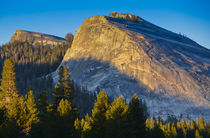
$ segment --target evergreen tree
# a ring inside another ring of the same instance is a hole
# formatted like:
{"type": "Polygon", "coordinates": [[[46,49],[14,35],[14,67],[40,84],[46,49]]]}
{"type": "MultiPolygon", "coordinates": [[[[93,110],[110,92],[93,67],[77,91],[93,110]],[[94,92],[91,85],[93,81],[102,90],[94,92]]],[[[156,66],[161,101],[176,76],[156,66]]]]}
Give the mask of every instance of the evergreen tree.
{"type": "Polygon", "coordinates": [[[66,100],[62,99],[59,104],[58,109],[57,107],[57,112],[58,112],[60,116],[66,116],[70,114],[72,109],[71,104],[68,100],[66,100]]]}
{"type": "Polygon", "coordinates": [[[4,65],[2,74],[1,85],[0,87],[3,93],[2,97],[5,104],[7,104],[11,103],[11,101],[13,97],[17,97],[17,92],[18,94],[16,87],[16,80],[15,73],[16,75],[15,70],[14,64],[11,59],[7,59],[4,61],[4,65]]]}
{"type": "Polygon", "coordinates": [[[43,120],[40,121],[42,121],[41,124],[41,133],[42,137],[49,137],[49,138],[58,136],[58,134],[56,133],[58,133],[56,129],[57,129],[58,117],[57,113],[54,107],[54,104],[49,104],[47,107],[47,111],[45,115],[44,116],[43,120]]]}
{"type": "Polygon", "coordinates": [[[195,125],[193,120],[191,120],[190,123],[190,130],[194,130],[195,129],[195,125]]]}
{"type": "Polygon", "coordinates": [[[55,92],[53,94],[54,98],[55,97],[54,101],[56,108],[61,100],[62,99],[64,98],[64,70],[63,66],[60,66],[58,74],[59,78],[58,83],[55,87],[55,92]]]}
{"type": "Polygon", "coordinates": [[[109,107],[106,113],[106,118],[108,122],[106,126],[106,133],[107,137],[121,138],[128,137],[127,122],[128,110],[128,106],[125,102],[124,98],[120,97],[115,99],[114,100],[109,107]]]}
{"type": "Polygon", "coordinates": [[[177,131],[175,126],[173,122],[171,129],[172,136],[175,138],[177,137],[177,131]]]}
{"type": "Polygon", "coordinates": [[[40,112],[40,116],[42,116],[43,117],[47,112],[48,100],[47,95],[45,89],[40,95],[38,99],[38,108],[40,112]]]}
{"type": "Polygon", "coordinates": [[[145,123],[146,129],[150,129],[150,122],[149,118],[147,118],[145,123]]]}
{"type": "Polygon", "coordinates": [[[31,129],[32,125],[39,123],[39,121],[40,121],[38,117],[39,113],[39,112],[36,105],[34,98],[33,91],[31,90],[29,90],[28,94],[26,96],[25,107],[26,105],[25,119],[24,124],[22,124],[25,129],[25,132],[28,133],[29,133],[29,132],[31,129]]]}
{"type": "Polygon", "coordinates": [[[150,129],[153,129],[155,126],[155,122],[154,117],[151,117],[150,123],[150,127],[149,125],[150,129]]]}
{"type": "Polygon", "coordinates": [[[70,76],[68,68],[65,66],[64,67],[64,95],[65,99],[67,99],[72,102],[74,95],[73,91],[73,87],[70,80],[70,76]]]}
{"type": "Polygon", "coordinates": [[[138,96],[135,94],[134,94],[129,104],[128,115],[128,119],[129,125],[128,130],[129,128],[130,137],[144,137],[145,135],[145,119],[146,121],[145,117],[143,109],[144,108],[139,106],[141,105],[139,98],[138,100],[138,96]]]}
{"type": "Polygon", "coordinates": [[[198,126],[199,130],[200,131],[204,131],[205,127],[204,120],[201,116],[200,118],[198,126]]]}
{"type": "Polygon", "coordinates": [[[202,138],[202,136],[200,136],[199,130],[196,129],[195,134],[195,138],[202,138]]]}
{"type": "Polygon", "coordinates": [[[58,121],[56,126],[56,130],[58,133],[57,137],[71,137],[73,138],[77,136],[77,134],[74,127],[74,122],[76,118],[77,117],[73,108],[72,107],[71,103],[66,99],[62,99],[60,102],[58,107],[57,108],[57,114],[58,112],[57,121],[58,121]]]}
{"type": "Polygon", "coordinates": [[[81,123],[81,122],[77,117],[76,120],[74,122],[74,127],[76,131],[76,132],[75,136],[79,138],[81,137],[82,128],[81,123]]]}
{"type": "Polygon", "coordinates": [[[93,132],[92,127],[93,121],[92,117],[90,117],[87,113],[84,120],[81,120],[81,125],[82,129],[81,138],[92,138],[93,136],[93,132]]]}
{"type": "Polygon", "coordinates": [[[98,93],[97,100],[94,102],[94,106],[92,111],[93,123],[93,130],[95,134],[95,136],[99,138],[104,137],[105,134],[104,133],[105,125],[106,121],[106,117],[105,115],[109,105],[108,102],[108,97],[104,91],[103,90],[98,93]]]}

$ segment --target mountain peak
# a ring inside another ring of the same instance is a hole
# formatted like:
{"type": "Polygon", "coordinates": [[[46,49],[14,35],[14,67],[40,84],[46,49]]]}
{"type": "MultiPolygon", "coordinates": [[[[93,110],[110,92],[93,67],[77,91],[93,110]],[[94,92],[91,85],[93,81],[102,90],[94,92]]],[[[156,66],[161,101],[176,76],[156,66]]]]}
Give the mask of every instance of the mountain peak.
{"type": "Polygon", "coordinates": [[[42,33],[34,32],[23,30],[16,30],[12,37],[11,36],[10,42],[18,41],[22,41],[22,42],[26,41],[33,45],[37,45],[37,44],[45,46],[48,45],[59,45],[65,42],[65,39],[60,37],[47,34],[42,33]]]}
{"type": "Polygon", "coordinates": [[[142,19],[139,17],[138,16],[126,13],[121,13],[113,12],[109,14],[109,17],[118,18],[120,18],[130,20],[137,22],[142,22],[142,19]]]}
{"type": "MultiPolygon", "coordinates": [[[[137,16],[125,13],[119,13],[113,12],[108,16],[96,16],[86,19],[75,34],[74,40],[70,49],[68,49],[63,59],[62,64],[67,66],[71,72],[71,77],[79,86],[87,88],[88,91],[92,92],[96,92],[97,89],[104,89],[108,95],[115,97],[124,96],[127,101],[129,101],[134,93],[141,97],[147,102],[148,110],[152,116],[159,116],[167,118],[170,115],[174,115],[178,117],[181,113],[185,116],[189,115],[193,118],[197,117],[201,115],[209,119],[210,107],[210,89],[209,85],[210,79],[210,51],[204,48],[192,40],[188,38],[157,26],[145,20],[141,19],[137,16]]],[[[55,82],[59,78],[55,74],[54,78],[55,82]]]]}

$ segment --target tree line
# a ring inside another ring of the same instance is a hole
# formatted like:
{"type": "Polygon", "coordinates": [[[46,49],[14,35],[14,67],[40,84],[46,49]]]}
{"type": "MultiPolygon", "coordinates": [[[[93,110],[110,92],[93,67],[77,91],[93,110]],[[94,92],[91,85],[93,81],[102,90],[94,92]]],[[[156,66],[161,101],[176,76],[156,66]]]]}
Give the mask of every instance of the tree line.
{"type": "Polygon", "coordinates": [[[88,96],[84,96],[84,94],[76,94],[79,92],[74,87],[70,78],[69,69],[65,66],[60,66],[58,74],[59,76],[58,82],[55,86],[55,88],[52,92],[53,101],[49,102],[46,91],[43,91],[36,100],[32,89],[28,88],[27,94],[23,95],[17,90],[16,81],[15,65],[11,59],[6,59],[4,63],[0,88],[1,89],[0,96],[0,137],[18,137],[63,138],[67,137],[78,138],[136,138],[144,137],[151,138],[176,138],[174,137],[193,138],[204,137],[208,138],[210,135],[210,124],[202,118],[196,121],[184,119],[180,121],[175,120],[166,122],[162,121],[160,118],[156,120],[152,116],[149,120],[145,104],[135,93],[130,101],[127,105],[124,98],[120,97],[113,99],[107,96],[105,91],[100,90],[97,95],[88,96]],[[81,107],[77,108],[79,104],[87,104],[93,107],[91,111],[86,110],[88,113],[84,116],[79,115],[81,111],[81,107]],[[89,100],[90,96],[92,104],[84,103],[89,100]]]}

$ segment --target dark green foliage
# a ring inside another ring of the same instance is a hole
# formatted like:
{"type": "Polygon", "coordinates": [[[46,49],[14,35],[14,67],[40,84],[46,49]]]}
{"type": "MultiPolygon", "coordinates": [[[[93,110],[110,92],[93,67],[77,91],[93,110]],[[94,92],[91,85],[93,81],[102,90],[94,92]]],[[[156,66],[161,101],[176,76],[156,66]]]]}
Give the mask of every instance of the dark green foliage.
{"type": "Polygon", "coordinates": [[[109,104],[108,103],[108,97],[104,91],[100,91],[98,94],[97,99],[94,103],[94,106],[92,112],[93,122],[92,129],[94,132],[94,136],[96,137],[100,137],[98,138],[104,137],[105,133],[106,123],[106,112],[108,108],[109,104]]]}
{"type": "Polygon", "coordinates": [[[65,66],[64,67],[64,98],[70,100],[68,101],[72,101],[74,96],[73,87],[70,80],[70,76],[68,68],[65,66]]]}
{"type": "Polygon", "coordinates": [[[59,76],[58,83],[55,87],[55,92],[53,93],[54,99],[54,103],[56,107],[57,107],[60,102],[60,100],[64,98],[64,70],[63,66],[60,66],[59,70],[58,75],[59,76]]]}
{"type": "Polygon", "coordinates": [[[56,122],[57,120],[56,130],[58,133],[57,137],[69,137],[67,138],[71,137],[73,138],[76,134],[74,127],[74,120],[76,119],[77,115],[77,113],[76,113],[74,108],[73,108],[71,103],[66,99],[67,100],[62,99],[60,102],[58,107],[57,108],[57,118],[56,122]]]}
{"type": "Polygon", "coordinates": [[[139,100],[137,95],[135,94],[134,94],[129,104],[128,115],[128,125],[129,123],[128,127],[130,130],[130,134],[129,134],[130,136],[138,138],[139,137],[144,137],[146,133],[145,130],[146,132],[145,124],[146,118],[146,114],[144,114],[144,111],[141,105],[143,105],[141,101],[139,100]]]}
{"type": "Polygon", "coordinates": [[[52,72],[56,70],[62,60],[64,55],[67,50],[71,45],[71,41],[67,44],[60,45],[54,46],[43,46],[39,45],[33,46],[27,42],[23,42],[15,41],[16,42],[6,44],[1,47],[0,52],[0,72],[2,72],[3,63],[5,59],[11,58],[12,60],[15,64],[16,68],[17,78],[18,90],[22,93],[26,93],[29,86],[29,85],[32,86],[32,89],[35,90],[40,93],[41,92],[43,87],[39,85],[43,85],[38,78],[39,77],[43,76],[52,72]]]}
{"type": "Polygon", "coordinates": [[[83,88],[80,89],[75,83],[74,90],[75,93],[74,94],[73,103],[77,108],[79,112],[79,115],[81,118],[85,117],[87,113],[91,115],[92,109],[94,105],[94,101],[96,100],[96,95],[94,94],[88,93],[87,89],[83,88]]]}
{"type": "Polygon", "coordinates": [[[61,99],[66,99],[71,102],[72,102],[74,95],[73,91],[73,87],[71,83],[70,78],[69,71],[66,66],[60,66],[59,70],[58,75],[59,76],[58,83],[55,87],[55,92],[53,94],[54,98],[54,102],[56,106],[58,106],[58,102],[59,103],[61,99]]]}
{"type": "Polygon", "coordinates": [[[165,136],[164,137],[164,132],[158,127],[160,126],[155,125],[155,127],[149,131],[148,135],[147,136],[147,137],[152,138],[164,138],[165,136]]]}
{"type": "Polygon", "coordinates": [[[106,113],[107,124],[106,129],[106,137],[121,138],[125,138],[129,136],[128,133],[127,119],[128,113],[128,106],[125,102],[125,100],[121,97],[115,99],[114,100],[109,107],[106,113]]]}
{"type": "Polygon", "coordinates": [[[40,95],[38,99],[38,108],[40,112],[40,116],[42,117],[43,116],[47,113],[48,99],[45,89],[40,95]]]}

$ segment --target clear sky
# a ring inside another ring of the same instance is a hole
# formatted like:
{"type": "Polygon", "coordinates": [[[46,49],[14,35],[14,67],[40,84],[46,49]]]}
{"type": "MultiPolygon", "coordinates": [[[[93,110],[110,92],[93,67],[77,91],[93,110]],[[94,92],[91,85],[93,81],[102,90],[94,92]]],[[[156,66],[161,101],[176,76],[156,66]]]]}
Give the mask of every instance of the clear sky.
{"type": "Polygon", "coordinates": [[[79,0],[12,0],[0,0],[0,44],[7,43],[12,35],[16,29],[26,30],[44,33],[65,37],[65,34],[69,32],[74,33],[79,27],[84,20],[86,18],[97,15],[107,15],[113,11],[120,12],[125,12],[137,15],[142,18],[146,20],[159,26],[177,33],[181,33],[189,37],[197,42],[202,45],[210,49],[210,0],[94,0],[85,0],[87,1],[79,0]]]}

